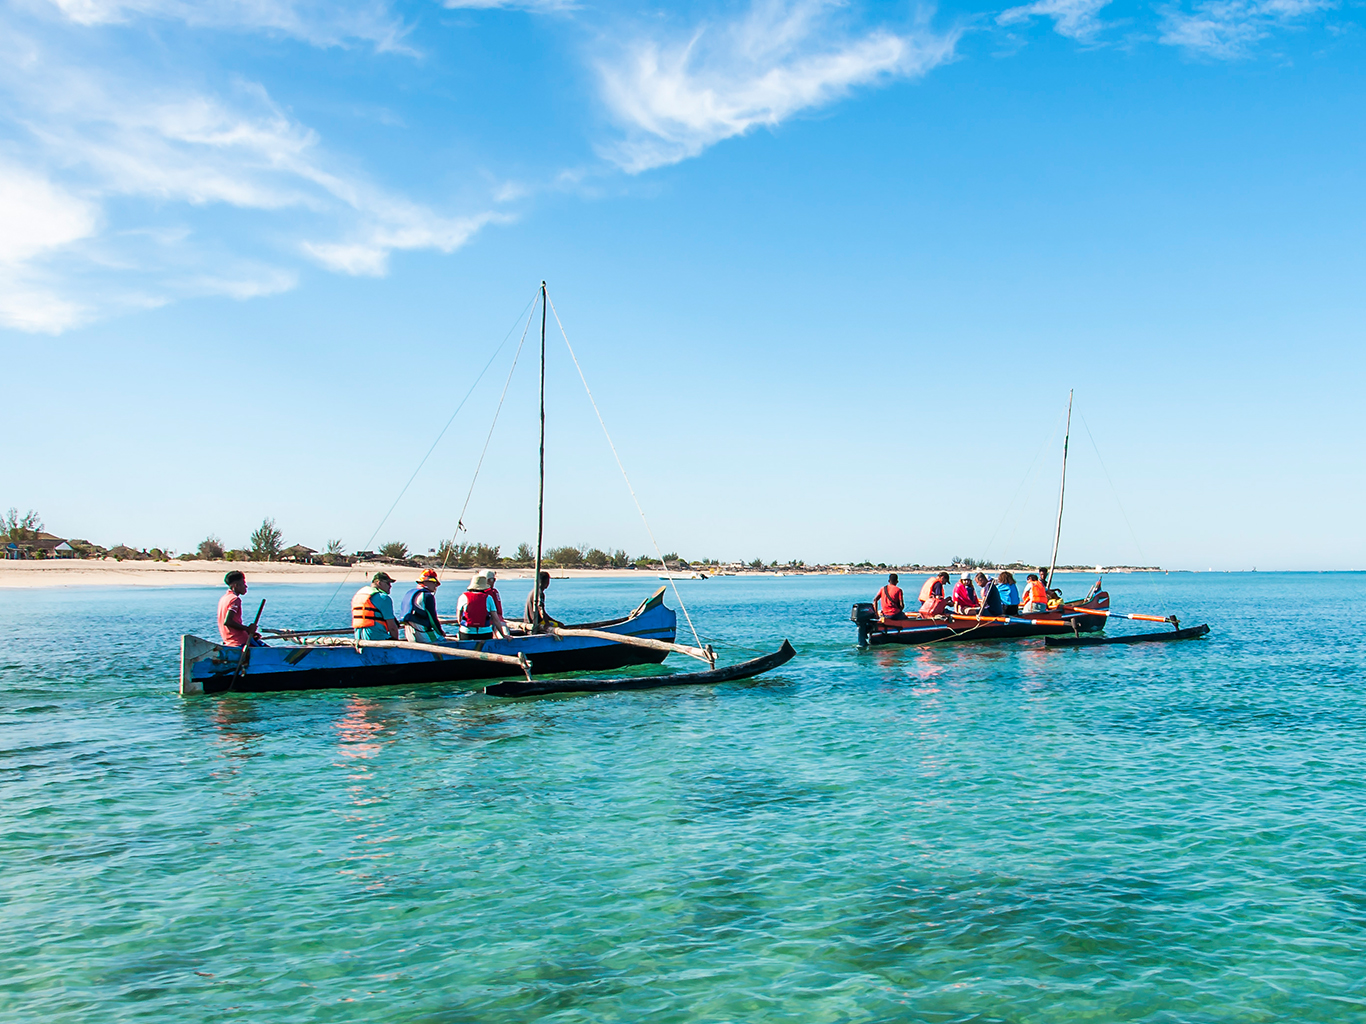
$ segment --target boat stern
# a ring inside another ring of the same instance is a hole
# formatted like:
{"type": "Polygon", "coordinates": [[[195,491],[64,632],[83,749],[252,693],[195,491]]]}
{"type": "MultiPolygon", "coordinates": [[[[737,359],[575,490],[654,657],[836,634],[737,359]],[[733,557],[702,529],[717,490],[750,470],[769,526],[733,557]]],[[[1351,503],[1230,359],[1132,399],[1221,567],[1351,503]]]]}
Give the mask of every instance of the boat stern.
{"type": "Polygon", "coordinates": [[[193,666],[202,661],[221,657],[222,646],[187,634],[181,636],[180,687],[181,696],[204,694],[204,690],[201,681],[193,675],[193,666]]]}

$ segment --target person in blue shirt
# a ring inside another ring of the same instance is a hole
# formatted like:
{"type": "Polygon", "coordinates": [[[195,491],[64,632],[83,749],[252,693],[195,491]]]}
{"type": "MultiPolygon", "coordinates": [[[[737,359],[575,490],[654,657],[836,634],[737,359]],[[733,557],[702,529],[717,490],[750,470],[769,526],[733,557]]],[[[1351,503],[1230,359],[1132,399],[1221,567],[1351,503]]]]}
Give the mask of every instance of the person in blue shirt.
{"type": "Polygon", "coordinates": [[[978,615],[997,617],[1001,616],[1003,603],[996,583],[988,578],[985,573],[978,572],[975,577],[975,581],[979,590],[980,604],[978,615]]]}
{"type": "Polygon", "coordinates": [[[357,640],[399,640],[398,624],[395,618],[390,592],[393,580],[387,573],[381,571],[375,574],[370,585],[363,587],[352,598],[352,625],[357,640]]]}
{"type": "Polygon", "coordinates": [[[1000,596],[1002,607],[1002,614],[1009,616],[1017,616],[1019,612],[1019,590],[1012,573],[1004,570],[997,575],[996,586],[1000,596]]]}

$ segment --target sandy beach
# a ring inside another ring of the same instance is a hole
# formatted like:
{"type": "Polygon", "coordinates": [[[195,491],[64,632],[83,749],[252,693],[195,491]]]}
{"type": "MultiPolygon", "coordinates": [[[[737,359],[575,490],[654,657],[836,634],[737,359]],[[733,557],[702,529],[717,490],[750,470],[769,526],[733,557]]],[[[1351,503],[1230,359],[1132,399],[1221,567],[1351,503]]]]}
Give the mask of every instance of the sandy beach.
{"type": "MultiPolygon", "coordinates": [[[[250,583],[290,583],[309,584],[337,582],[349,577],[361,580],[382,569],[400,581],[416,580],[422,569],[410,567],[364,563],[348,567],[271,562],[170,562],[64,559],[54,560],[0,560],[0,588],[32,588],[86,586],[221,586],[225,572],[235,569],[245,572],[250,583]]],[[[657,572],[617,569],[595,570],[555,569],[552,574],[554,578],[656,578],[657,572]]],[[[532,579],[532,569],[499,569],[499,579],[532,579]]],[[[472,570],[448,569],[443,575],[451,579],[468,578],[472,570]]]]}
{"type": "MultiPolygon", "coordinates": [[[[347,577],[362,580],[382,569],[399,581],[415,581],[422,569],[365,562],[349,567],[272,562],[163,562],[102,559],[47,559],[43,560],[0,560],[0,589],[88,586],[222,586],[224,573],[236,568],[247,574],[249,583],[288,583],[311,584],[341,581],[347,577]]],[[[553,569],[553,579],[659,578],[659,570],[619,569],[553,569]]],[[[497,570],[500,580],[532,579],[531,568],[509,568],[497,570]]],[[[451,568],[442,575],[449,579],[468,579],[473,570],[451,568]]],[[[745,573],[758,576],[795,575],[791,569],[745,573]]]]}

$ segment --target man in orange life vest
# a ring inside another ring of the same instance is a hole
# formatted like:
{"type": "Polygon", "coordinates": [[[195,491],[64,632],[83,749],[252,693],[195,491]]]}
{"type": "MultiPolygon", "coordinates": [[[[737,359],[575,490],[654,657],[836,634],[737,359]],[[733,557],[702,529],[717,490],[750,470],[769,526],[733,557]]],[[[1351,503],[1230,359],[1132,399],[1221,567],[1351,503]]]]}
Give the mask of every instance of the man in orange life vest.
{"type": "Polygon", "coordinates": [[[947,571],[942,571],[935,576],[928,578],[922,586],[919,597],[921,604],[919,613],[922,618],[934,618],[943,614],[947,605],[945,589],[951,577],[947,571]]]}
{"type": "Polygon", "coordinates": [[[357,640],[399,640],[399,628],[395,617],[390,590],[394,579],[382,571],[375,574],[370,585],[361,588],[352,598],[352,625],[357,640]]]}
{"type": "Polygon", "coordinates": [[[456,612],[459,628],[458,635],[460,640],[481,640],[498,636],[507,638],[506,625],[490,592],[491,588],[487,576],[481,574],[474,577],[470,587],[459,599],[456,612]]]}
{"type": "Polygon", "coordinates": [[[222,644],[226,646],[243,647],[248,645],[255,646],[265,646],[257,634],[257,627],[243,624],[241,599],[248,589],[244,575],[241,571],[234,570],[225,574],[224,581],[228,588],[227,592],[221,597],[218,606],[218,626],[222,644]]]}
{"type": "Polygon", "coordinates": [[[1046,612],[1048,608],[1048,593],[1038,574],[1028,574],[1026,586],[1021,601],[1021,612],[1025,614],[1034,614],[1046,612]]]}
{"type": "Polygon", "coordinates": [[[883,620],[905,617],[904,594],[902,590],[898,585],[898,576],[895,572],[888,575],[888,582],[878,592],[875,598],[875,602],[879,616],[883,620]]]}

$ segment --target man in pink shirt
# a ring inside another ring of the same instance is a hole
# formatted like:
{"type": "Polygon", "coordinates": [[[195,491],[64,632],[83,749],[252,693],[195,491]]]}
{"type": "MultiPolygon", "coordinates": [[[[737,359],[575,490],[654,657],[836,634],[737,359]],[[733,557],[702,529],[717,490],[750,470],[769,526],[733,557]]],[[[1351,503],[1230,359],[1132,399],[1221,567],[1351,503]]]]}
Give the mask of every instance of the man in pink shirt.
{"type": "Polygon", "coordinates": [[[244,575],[241,571],[233,570],[225,575],[224,581],[229,590],[219,599],[217,617],[221,641],[224,646],[243,647],[249,644],[260,645],[257,627],[243,624],[241,598],[248,590],[244,575]]]}

